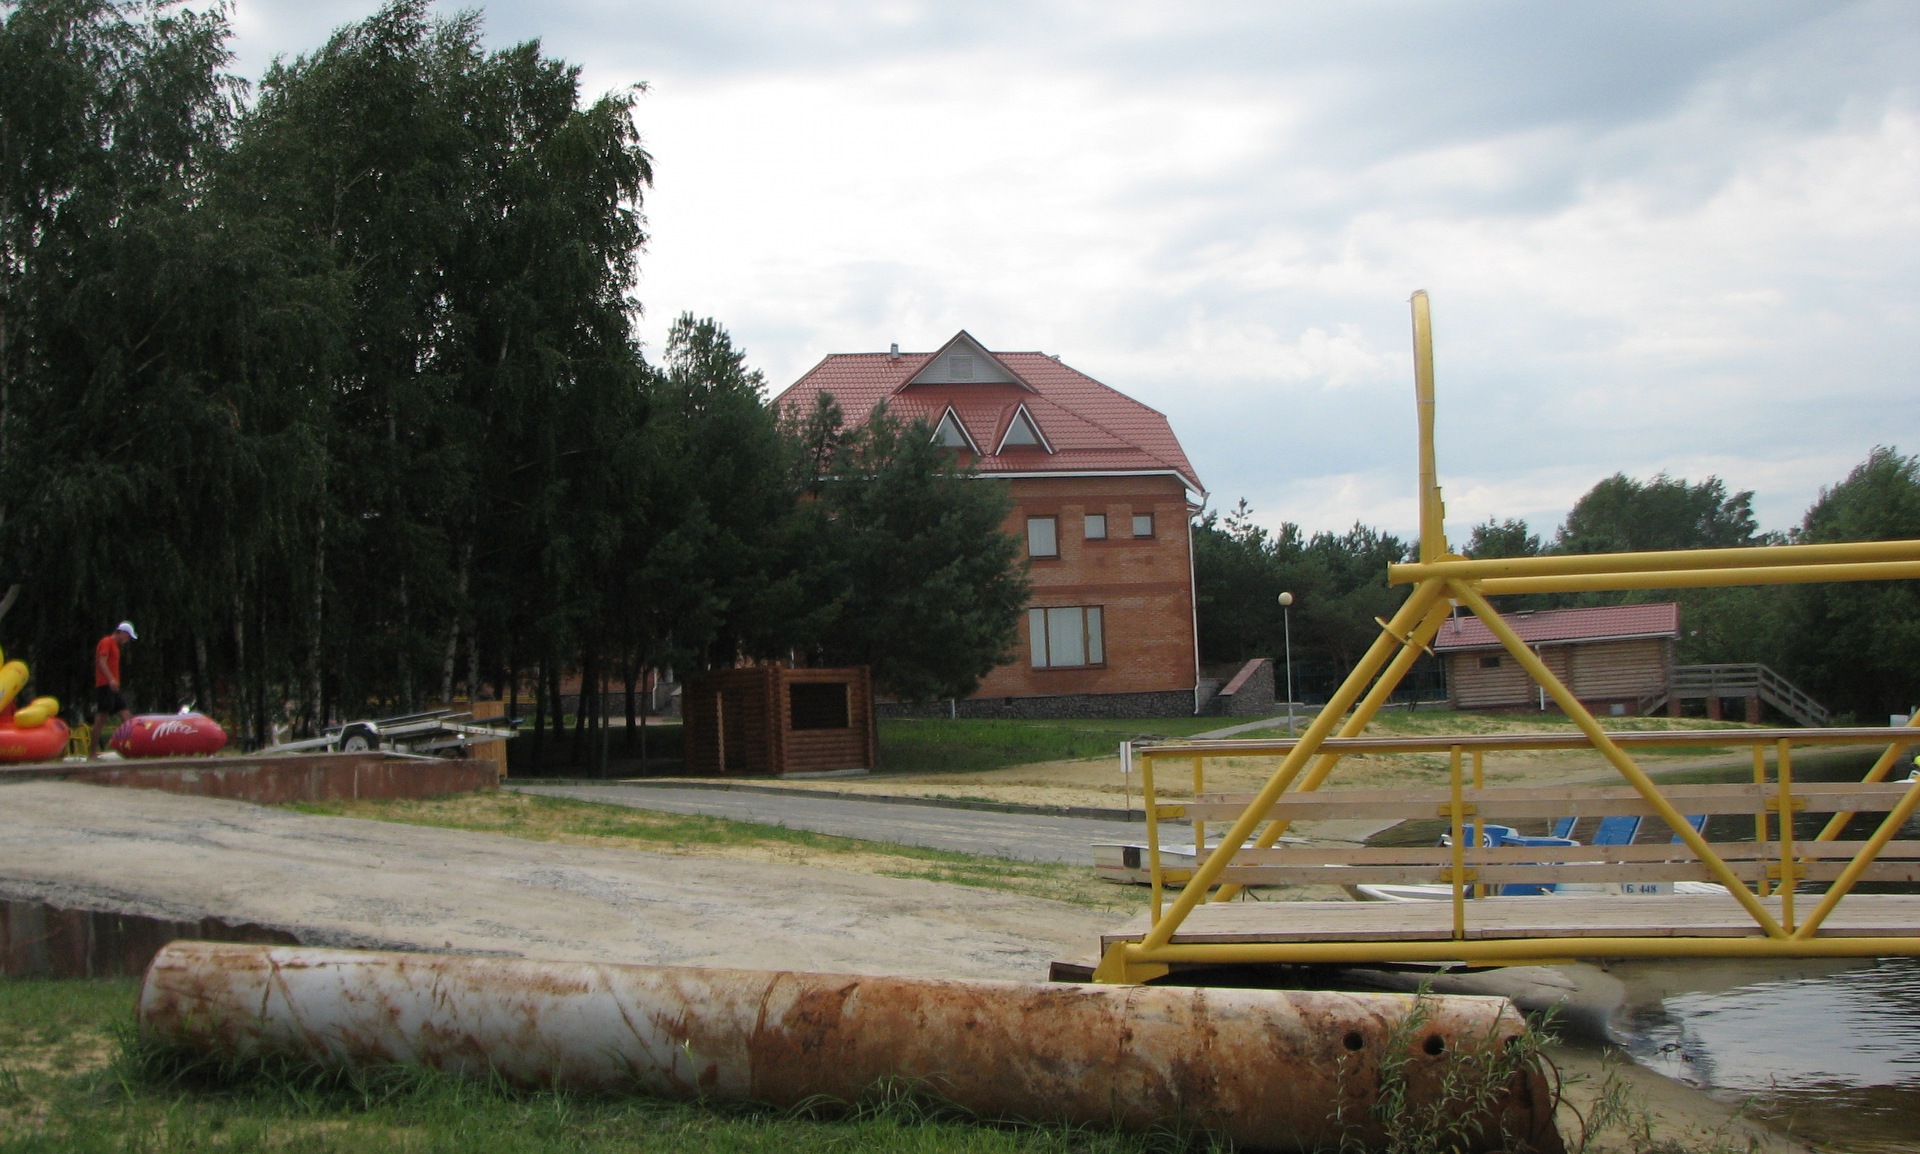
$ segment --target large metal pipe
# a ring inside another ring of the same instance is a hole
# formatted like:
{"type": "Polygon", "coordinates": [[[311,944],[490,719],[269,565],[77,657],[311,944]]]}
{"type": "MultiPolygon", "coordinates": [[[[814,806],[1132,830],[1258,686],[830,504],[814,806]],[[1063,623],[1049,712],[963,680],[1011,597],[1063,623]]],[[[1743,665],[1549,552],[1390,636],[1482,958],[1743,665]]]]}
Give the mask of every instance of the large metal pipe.
{"type": "MultiPolygon", "coordinates": [[[[539,961],[177,941],[156,956],[140,995],[142,1035],[160,1042],[242,1058],[278,1053],[336,1064],[412,1063],[530,1086],[756,1101],[783,1107],[811,1101],[861,1102],[886,1085],[914,1087],[984,1117],[1144,1129],[1177,1125],[1212,1132],[1244,1150],[1307,1150],[1382,1143],[1385,1131],[1373,1112],[1396,1027],[1409,1105],[1434,1104],[1451,1064],[1500,1051],[1524,1024],[1505,999],[1445,995],[1427,998],[1416,1029],[1404,1028],[1416,1003],[1410,995],[1017,983],[539,961]]],[[[1560,1150],[1544,1079],[1529,1067],[1498,1087],[1472,1149],[1560,1150]]]]}

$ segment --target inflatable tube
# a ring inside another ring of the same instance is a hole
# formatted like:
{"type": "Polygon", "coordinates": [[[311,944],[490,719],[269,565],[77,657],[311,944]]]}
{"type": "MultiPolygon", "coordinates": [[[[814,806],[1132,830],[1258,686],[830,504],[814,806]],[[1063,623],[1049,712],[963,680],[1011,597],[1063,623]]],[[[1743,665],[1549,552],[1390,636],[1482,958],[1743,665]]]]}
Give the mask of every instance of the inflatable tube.
{"type": "Polygon", "coordinates": [[[183,712],[176,714],[151,714],[132,717],[115,730],[108,744],[110,748],[128,758],[209,755],[217,752],[226,745],[227,735],[217,722],[199,713],[183,712]]]}
{"type": "Polygon", "coordinates": [[[54,761],[61,759],[65,754],[69,736],[69,727],[57,718],[49,718],[39,726],[27,728],[16,727],[11,721],[0,722],[0,762],[21,762],[54,761]]]}
{"type": "Polygon", "coordinates": [[[18,708],[12,720],[16,728],[29,729],[41,726],[59,713],[59,702],[56,698],[42,696],[36,698],[28,705],[18,708]]]}
{"type": "Polygon", "coordinates": [[[0,709],[4,709],[13,703],[13,700],[29,679],[29,668],[23,661],[13,660],[0,665],[0,709]]]}

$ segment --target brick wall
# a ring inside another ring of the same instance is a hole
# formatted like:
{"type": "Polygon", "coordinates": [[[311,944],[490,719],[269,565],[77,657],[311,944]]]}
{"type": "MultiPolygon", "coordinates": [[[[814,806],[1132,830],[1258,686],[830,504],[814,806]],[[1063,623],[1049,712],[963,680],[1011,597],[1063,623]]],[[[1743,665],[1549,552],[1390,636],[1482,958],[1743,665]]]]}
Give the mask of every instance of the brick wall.
{"type": "MultiPolygon", "coordinates": [[[[1030,517],[1049,516],[1056,518],[1058,557],[1032,559],[1032,607],[1098,606],[1102,611],[1105,659],[1101,665],[1070,668],[1034,668],[1026,618],[1021,619],[1016,660],[989,673],[973,700],[1017,698],[1091,699],[1140,694],[1185,694],[1185,714],[1192,711],[1191,691],[1197,679],[1186,489],[1173,477],[1020,478],[1009,481],[1016,506],[1005,527],[1024,546],[1030,517]],[[1085,530],[1088,514],[1105,514],[1108,534],[1104,540],[1088,540],[1085,530]],[[1152,514],[1153,537],[1136,539],[1131,532],[1135,514],[1152,514]]],[[[1077,712],[1044,716],[1107,716],[1077,712]]]]}

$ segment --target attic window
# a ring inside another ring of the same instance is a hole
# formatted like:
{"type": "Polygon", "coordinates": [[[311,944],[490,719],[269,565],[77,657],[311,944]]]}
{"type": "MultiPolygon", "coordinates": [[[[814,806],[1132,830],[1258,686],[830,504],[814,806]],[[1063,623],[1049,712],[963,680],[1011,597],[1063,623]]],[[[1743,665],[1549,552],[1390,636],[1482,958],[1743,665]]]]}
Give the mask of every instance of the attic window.
{"type": "Polygon", "coordinates": [[[1010,447],[1035,447],[1051,452],[1051,448],[1044,438],[1024,405],[1020,405],[1016,410],[996,451],[1001,452],[1010,447]]]}
{"type": "Polygon", "coordinates": [[[953,449],[972,449],[973,445],[953,410],[948,408],[936,429],[933,438],[934,443],[953,449]]]}
{"type": "Polygon", "coordinates": [[[968,353],[954,353],[948,357],[948,380],[960,381],[973,379],[973,356],[968,353]]]}

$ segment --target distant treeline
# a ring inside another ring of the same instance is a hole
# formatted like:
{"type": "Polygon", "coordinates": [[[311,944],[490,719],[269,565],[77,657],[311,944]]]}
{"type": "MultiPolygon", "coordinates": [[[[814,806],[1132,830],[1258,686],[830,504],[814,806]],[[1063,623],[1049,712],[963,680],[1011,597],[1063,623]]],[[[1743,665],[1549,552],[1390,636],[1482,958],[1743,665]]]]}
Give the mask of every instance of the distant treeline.
{"type": "MultiPolygon", "coordinates": [[[[1493,599],[1502,611],[1672,600],[1681,604],[1681,663],[1760,662],[1789,677],[1834,711],[1873,725],[1920,702],[1920,581],[1883,582],[1518,596],[1493,599]]],[[[1388,618],[1409,591],[1386,585],[1385,565],[1414,557],[1418,546],[1358,525],[1344,535],[1321,533],[1308,538],[1290,523],[1275,536],[1253,524],[1245,502],[1224,518],[1208,512],[1195,529],[1202,654],[1210,661],[1281,654],[1283,643],[1278,591],[1292,590],[1296,673],[1309,691],[1326,694],[1378,631],[1374,617],[1388,618]]],[[[1920,538],[1920,460],[1883,446],[1832,487],[1824,488],[1799,525],[1786,533],[1761,533],[1752,513],[1753,491],[1730,492],[1717,476],[1697,483],[1660,474],[1643,482],[1617,473],[1588,490],[1549,539],[1519,519],[1492,519],[1473,527],[1460,552],[1478,558],[1920,538]]]]}
{"type": "MultiPolygon", "coordinates": [[[[254,93],[228,74],[228,11],[127,0],[21,0],[0,5],[0,581],[22,587],[0,640],[33,665],[37,686],[77,704],[89,685],[91,643],[124,616],[140,627],[127,672],[136,706],[166,710],[195,699],[257,742],[278,722],[309,730],[324,719],[533,685],[548,758],[561,720],[549,709],[564,671],[629,697],[643,667],[725,664],[740,656],[872,661],[885,688],[915,698],[965,694],[1012,644],[1026,588],[1013,543],[997,531],[1009,500],[1000,485],[955,474],[943,453],[884,418],[850,436],[830,408],[783,428],[766,402],[764,382],[714,321],[680,318],[657,365],[644,358],[634,334],[636,272],[652,165],[634,124],[632,91],[582,102],[577,69],[528,44],[486,52],[475,15],[432,19],[423,0],[397,0],[307,55],[273,64],[254,93]]],[[[565,752],[596,749],[587,715],[565,752]]]]}

